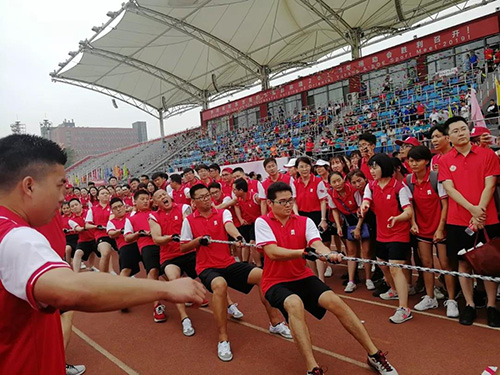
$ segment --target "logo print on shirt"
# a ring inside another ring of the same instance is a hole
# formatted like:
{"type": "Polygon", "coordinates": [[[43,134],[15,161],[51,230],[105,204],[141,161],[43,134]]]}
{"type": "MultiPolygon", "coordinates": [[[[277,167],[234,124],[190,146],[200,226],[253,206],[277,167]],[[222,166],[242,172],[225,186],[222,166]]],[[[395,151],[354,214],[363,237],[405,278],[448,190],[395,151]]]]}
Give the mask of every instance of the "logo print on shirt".
{"type": "Polygon", "coordinates": [[[174,220],[178,220],[178,216],[176,216],[175,215],[174,220]]]}
{"type": "Polygon", "coordinates": [[[218,225],[218,224],[217,220],[214,220],[214,225],[218,225]]]}
{"type": "Polygon", "coordinates": [[[428,190],[427,191],[427,195],[431,195],[432,193],[430,189],[428,190]]]}
{"type": "Polygon", "coordinates": [[[451,165],[449,168],[451,172],[452,172],[456,171],[457,167],[455,165],[451,165]]]}
{"type": "Polygon", "coordinates": [[[290,233],[291,235],[295,235],[295,230],[292,229],[290,233]]]}
{"type": "Polygon", "coordinates": [[[391,194],[388,194],[387,196],[387,200],[391,199],[391,194]]]}
{"type": "Polygon", "coordinates": [[[310,190],[311,194],[313,192],[313,188],[311,188],[310,190]]]}

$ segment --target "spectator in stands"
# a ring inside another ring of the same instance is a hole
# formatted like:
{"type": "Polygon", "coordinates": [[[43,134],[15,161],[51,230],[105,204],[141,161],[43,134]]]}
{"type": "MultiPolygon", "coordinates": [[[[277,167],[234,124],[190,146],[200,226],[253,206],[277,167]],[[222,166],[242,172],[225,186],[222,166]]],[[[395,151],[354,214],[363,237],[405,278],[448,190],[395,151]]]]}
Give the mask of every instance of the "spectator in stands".
{"type": "Polygon", "coordinates": [[[461,101],[460,104],[460,116],[468,120],[469,118],[469,107],[467,103],[465,101],[461,101]]]}
{"type": "MultiPolygon", "coordinates": [[[[494,99],[491,99],[487,108],[486,112],[485,119],[492,119],[497,118],[499,114],[498,111],[498,106],[494,99]]],[[[494,120],[489,120],[490,124],[493,123],[498,123],[498,119],[494,120]]]]}
{"type": "Polygon", "coordinates": [[[314,146],[314,142],[313,142],[312,138],[308,138],[306,142],[305,147],[306,152],[305,152],[307,156],[312,157],[313,153],[314,146]]]}
{"type": "Polygon", "coordinates": [[[470,61],[470,54],[466,54],[465,58],[463,60],[463,71],[467,73],[469,72],[471,68],[470,61]]]}
{"type": "Polygon", "coordinates": [[[430,122],[435,125],[439,123],[440,119],[440,117],[439,113],[438,113],[436,108],[433,108],[432,111],[431,115],[429,117],[430,122]]]}
{"type": "Polygon", "coordinates": [[[487,46],[484,50],[485,68],[487,71],[491,71],[494,69],[493,66],[493,60],[494,50],[489,46],[487,46]]]}
{"type": "Polygon", "coordinates": [[[472,52],[469,59],[470,68],[473,70],[474,70],[478,67],[479,61],[479,59],[475,52],[472,52]]]}
{"type": "Polygon", "coordinates": [[[201,183],[207,187],[209,186],[212,181],[209,174],[209,168],[207,165],[203,164],[198,164],[195,169],[198,174],[201,183]]]}
{"type": "Polygon", "coordinates": [[[416,118],[419,120],[424,120],[425,118],[425,114],[426,108],[424,104],[419,101],[417,101],[417,105],[416,110],[417,114],[416,118]]]}
{"type": "Polygon", "coordinates": [[[494,57],[494,62],[496,67],[498,67],[500,64],[500,49],[498,48],[497,47],[494,57]]]}
{"type": "Polygon", "coordinates": [[[393,82],[392,78],[390,74],[388,74],[385,79],[382,86],[384,92],[388,92],[392,91],[392,86],[393,82]]]}
{"type": "Polygon", "coordinates": [[[484,127],[474,127],[471,132],[470,134],[470,138],[472,143],[484,148],[490,148],[491,145],[493,140],[491,136],[491,132],[488,128],[484,127]]]}
{"type": "Polygon", "coordinates": [[[212,180],[216,182],[221,182],[221,176],[220,174],[221,170],[220,166],[216,163],[212,163],[209,167],[209,175],[212,180]]]}

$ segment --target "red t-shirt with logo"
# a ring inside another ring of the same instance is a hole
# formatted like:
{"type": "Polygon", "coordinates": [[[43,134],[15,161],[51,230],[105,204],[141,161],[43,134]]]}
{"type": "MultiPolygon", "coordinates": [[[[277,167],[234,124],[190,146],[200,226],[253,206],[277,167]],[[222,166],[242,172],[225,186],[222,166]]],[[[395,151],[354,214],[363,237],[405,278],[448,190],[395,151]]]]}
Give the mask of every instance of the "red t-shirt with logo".
{"type": "Polygon", "coordinates": [[[321,178],[318,177],[311,174],[307,185],[305,185],[301,177],[294,181],[296,193],[296,200],[299,211],[308,212],[313,212],[321,210],[321,200],[327,199],[328,195],[327,190],[321,178]]]}
{"type": "MultiPolygon", "coordinates": [[[[83,210],[81,216],[73,215],[72,216],[68,222],[68,223],[72,229],[75,229],[77,225],[83,228],[85,227],[85,219],[87,216],[87,210],[83,210]]],[[[84,242],[94,241],[95,239],[94,230],[85,230],[81,232],[80,231],[78,241],[79,243],[84,242]]]]}
{"type": "MultiPolygon", "coordinates": [[[[124,235],[141,231],[142,230],[150,233],[149,218],[152,211],[148,210],[146,211],[138,211],[133,215],[126,219],[125,224],[124,231],[124,235]]],[[[137,243],[140,251],[142,252],[142,249],[147,246],[156,246],[151,236],[145,236],[137,238],[137,243]]]]}
{"type": "Polygon", "coordinates": [[[85,222],[96,225],[100,225],[105,228],[101,230],[97,229],[94,230],[94,235],[96,240],[103,237],[107,237],[106,227],[110,217],[111,213],[111,209],[109,204],[104,207],[99,203],[88,210],[87,215],[85,219],[85,222]]]}
{"type": "MultiPolygon", "coordinates": [[[[108,223],[106,227],[106,232],[109,234],[110,231],[122,230],[125,226],[126,220],[129,216],[128,214],[121,218],[116,218],[116,217],[108,221],[108,223]]],[[[114,238],[117,245],[118,249],[120,249],[128,244],[129,243],[125,242],[124,236],[125,235],[121,234],[119,236],[114,238]]]]}
{"type": "Polygon", "coordinates": [[[237,205],[240,209],[242,218],[249,224],[253,224],[257,218],[261,215],[260,201],[257,193],[252,190],[249,190],[246,195],[246,198],[240,197],[237,198],[237,205]]]}
{"type": "Polygon", "coordinates": [[[361,164],[360,169],[368,180],[370,181],[374,180],[370,172],[370,169],[368,165],[368,161],[364,158],[361,159],[361,164]]]}
{"type": "Polygon", "coordinates": [[[43,226],[36,228],[35,229],[45,236],[49,242],[52,248],[61,258],[65,258],[65,253],[66,241],[65,236],[63,231],[64,225],[62,216],[58,213],[56,213],[51,221],[47,224],[43,226]]]}
{"type": "MultiPolygon", "coordinates": [[[[284,226],[274,215],[271,211],[269,214],[262,216],[257,219],[255,224],[256,244],[262,247],[273,244],[286,249],[303,249],[316,241],[321,241],[321,237],[316,226],[313,221],[309,218],[292,214],[284,226]]],[[[271,260],[264,251],[264,268],[261,283],[261,287],[264,294],[274,285],[285,282],[297,281],[314,275],[311,269],[306,266],[306,261],[301,258],[282,261],[271,260]]]]}

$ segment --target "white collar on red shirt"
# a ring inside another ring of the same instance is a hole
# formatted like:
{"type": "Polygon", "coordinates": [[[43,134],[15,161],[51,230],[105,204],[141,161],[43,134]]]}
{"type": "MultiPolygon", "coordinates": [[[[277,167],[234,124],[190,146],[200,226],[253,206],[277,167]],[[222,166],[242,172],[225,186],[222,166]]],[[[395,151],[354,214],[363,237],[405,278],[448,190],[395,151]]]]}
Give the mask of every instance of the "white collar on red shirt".
{"type": "Polygon", "coordinates": [[[220,211],[213,207],[211,209],[211,213],[208,217],[202,216],[199,210],[197,209],[192,213],[193,217],[201,217],[208,218],[218,213],[220,211]]]}
{"type": "MultiPolygon", "coordinates": [[[[425,174],[423,182],[428,182],[430,179],[430,168],[427,168],[426,174],[425,174]]],[[[415,184],[419,183],[417,181],[416,175],[417,174],[413,173],[412,174],[411,182],[414,184],[415,184]]]]}

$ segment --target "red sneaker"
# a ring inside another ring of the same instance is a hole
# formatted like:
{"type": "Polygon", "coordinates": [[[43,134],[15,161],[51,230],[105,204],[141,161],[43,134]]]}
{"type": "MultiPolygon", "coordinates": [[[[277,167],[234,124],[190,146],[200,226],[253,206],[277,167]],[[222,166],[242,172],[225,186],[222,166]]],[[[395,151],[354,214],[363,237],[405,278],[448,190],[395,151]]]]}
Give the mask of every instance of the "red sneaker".
{"type": "Polygon", "coordinates": [[[165,306],[159,303],[155,306],[153,314],[154,320],[157,323],[165,322],[167,319],[167,317],[165,313],[165,306]]]}

